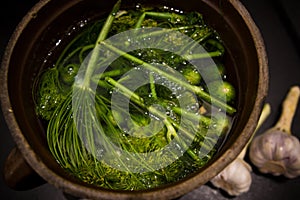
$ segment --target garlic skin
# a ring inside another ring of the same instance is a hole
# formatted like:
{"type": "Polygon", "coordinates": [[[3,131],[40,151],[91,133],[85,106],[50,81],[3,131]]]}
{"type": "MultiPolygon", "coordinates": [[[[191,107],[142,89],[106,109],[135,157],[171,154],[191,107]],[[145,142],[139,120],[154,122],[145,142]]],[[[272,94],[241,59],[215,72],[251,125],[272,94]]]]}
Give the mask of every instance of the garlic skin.
{"type": "Polygon", "coordinates": [[[222,171],[210,181],[215,187],[220,188],[227,192],[229,195],[233,196],[237,196],[249,190],[252,182],[252,179],[251,174],[252,170],[251,166],[242,159],[238,157],[237,159],[236,159],[231,163],[222,171]]]}
{"type": "Polygon", "coordinates": [[[254,138],[252,143],[249,149],[249,156],[252,163],[258,168],[260,172],[273,174],[275,176],[283,175],[288,178],[294,178],[300,175],[300,144],[299,140],[295,136],[285,133],[281,131],[275,131],[260,135],[254,138]]]}

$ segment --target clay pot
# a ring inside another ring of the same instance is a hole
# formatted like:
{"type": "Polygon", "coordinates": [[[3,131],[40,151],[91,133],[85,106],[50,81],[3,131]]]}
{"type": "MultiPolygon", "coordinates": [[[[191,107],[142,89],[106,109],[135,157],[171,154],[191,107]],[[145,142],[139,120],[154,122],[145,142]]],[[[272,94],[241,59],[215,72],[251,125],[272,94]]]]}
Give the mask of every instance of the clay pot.
{"type": "Polygon", "coordinates": [[[172,199],[180,196],[206,183],[235,159],[248,141],[256,126],[268,89],[268,72],[267,59],[263,40],[259,31],[248,12],[238,0],[221,1],[217,0],[155,0],[147,1],[123,0],[122,5],[126,7],[134,7],[136,3],[148,5],[165,5],[183,10],[196,10],[203,14],[205,20],[218,32],[226,45],[226,49],[230,57],[226,62],[226,66],[231,66],[237,78],[236,83],[238,90],[238,99],[236,119],[230,134],[223,147],[210,162],[196,173],[181,181],[159,188],[143,191],[117,191],[99,188],[84,184],[69,176],[56,162],[47,147],[44,128],[35,115],[32,96],[33,78],[44,64],[44,59],[48,54],[48,62],[54,61],[57,57],[55,45],[73,25],[85,19],[92,19],[109,12],[115,1],[93,0],[42,0],[32,8],[19,24],[9,42],[3,59],[0,78],[2,110],[9,129],[17,146],[7,159],[4,173],[6,181],[10,186],[16,189],[23,189],[29,186],[35,186],[44,180],[66,192],[74,196],[96,199],[130,199],[134,198],[143,199],[172,199]],[[32,185],[27,181],[31,179],[32,185]]]}

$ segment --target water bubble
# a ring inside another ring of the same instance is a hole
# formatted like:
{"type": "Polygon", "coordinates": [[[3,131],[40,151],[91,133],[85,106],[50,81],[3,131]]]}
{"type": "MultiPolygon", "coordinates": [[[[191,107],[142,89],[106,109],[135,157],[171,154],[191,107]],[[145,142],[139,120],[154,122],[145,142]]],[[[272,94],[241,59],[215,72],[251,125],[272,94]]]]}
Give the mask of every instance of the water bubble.
{"type": "Polygon", "coordinates": [[[79,22],[79,27],[83,27],[87,24],[87,20],[84,20],[79,22]]]}
{"type": "Polygon", "coordinates": [[[141,7],[141,5],[140,4],[136,4],[135,8],[138,9],[142,8],[141,7]]]}
{"type": "Polygon", "coordinates": [[[62,40],[60,39],[54,44],[57,46],[61,43],[62,40]]]}
{"type": "Polygon", "coordinates": [[[101,157],[99,158],[103,157],[104,151],[102,148],[97,148],[96,153],[96,157],[98,158],[101,157]]]}
{"type": "Polygon", "coordinates": [[[174,95],[176,95],[176,98],[181,98],[182,96],[182,94],[177,94],[177,96],[175,91],[174,93],[173,91],[174,95]]]}

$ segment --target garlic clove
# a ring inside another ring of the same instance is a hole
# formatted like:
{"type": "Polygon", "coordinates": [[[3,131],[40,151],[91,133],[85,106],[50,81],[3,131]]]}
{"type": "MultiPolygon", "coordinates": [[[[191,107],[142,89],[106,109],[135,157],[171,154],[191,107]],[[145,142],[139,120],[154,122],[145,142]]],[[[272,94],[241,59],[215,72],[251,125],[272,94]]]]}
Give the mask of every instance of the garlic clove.
{"type": "Polygon", "coordinates": [[[242,159],[238,158],[237,158],[222,171],[216,176],[211,180],[211,182],[215,187],[220,188],[227,192],[229,195],[233,196],[237,196],[249,190],[252,182],[251,172],[252,170],[251,166],[242,159]]]}

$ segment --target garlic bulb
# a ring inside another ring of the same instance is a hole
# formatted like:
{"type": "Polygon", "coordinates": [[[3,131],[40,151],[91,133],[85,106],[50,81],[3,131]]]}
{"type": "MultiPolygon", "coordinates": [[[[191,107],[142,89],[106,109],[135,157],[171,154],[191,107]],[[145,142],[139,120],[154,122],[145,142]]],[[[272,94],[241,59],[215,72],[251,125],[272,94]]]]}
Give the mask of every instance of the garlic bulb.
{"type": "MultiPolygon", "coordinates": [[[[251,174],[252,170],[251,166],[246,162],[244,161],[244,157],[251,139],[250,140],[235,160],[231,163],[222,171],[210,181],[215,187],[220,188],[225,191],[230,195],[233,196],[237,196],[249,190],[252,182],[252,178],[251,174]]],[[[255,133],[270,113],[270,105],[266,104],[263,109],[255,131],[253,134],[254,135],[255,133]]]]}
{"type": "Polygon", "coordinates": [[[298,86],[293,86],[290,90],[288,94],[283,103],[282,114],[274,127],[268,130],[264,133],[254,138],[250,146],[249,156],[252,163],[263,173],[268,173],[272,174],[276,176],[283,175],[288,178],[292,178],[296,177],[300,175],[300,144],[299,139],[292,135],[290,130],[292,121],[297,105],[300,93],[300,90],[298,86]]]}
{"type": "Polygon", "coordinates": [[[276,176],[283,175],[289,178],[297,177],[300,173],[300,156],[299,158],[300,150],[300,145],[299,140],[295,137],[279,131],[274,132],[261,135],[254,139],[253,144],[250,149],[249,153],[251,161],[255,166],[259,168],[260,172],[264,173],[268,173],[272,174],[276,176]]]}

